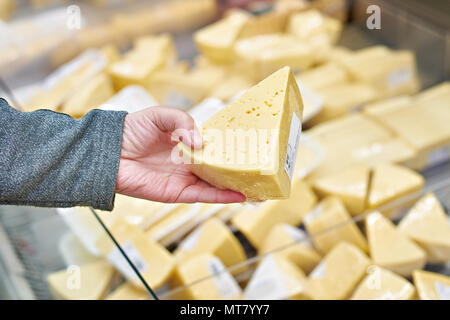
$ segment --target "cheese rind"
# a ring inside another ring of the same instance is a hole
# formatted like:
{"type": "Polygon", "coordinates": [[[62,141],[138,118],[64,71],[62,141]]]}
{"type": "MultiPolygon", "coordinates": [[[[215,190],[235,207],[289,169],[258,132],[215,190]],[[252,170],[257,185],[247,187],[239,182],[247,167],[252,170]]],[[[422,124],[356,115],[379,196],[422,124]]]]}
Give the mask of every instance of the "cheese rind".
{"type": "Polygon", "coordinates": [[[191,170],[200,178],[220,188],[229,189],[241,192],[249,199],[283,199],[289,197],[290,191],[290,175],[295,165],[295,158],[300,134],[303,105],[297,85],[289,68],[285,67],[276,72],[269,77],[247,91],[244,95],[221,110],[204,123],[202,130],[203,134],[204,147],[200,150],[191,151],[189,147],[182,143],[178,145],[184,159],[190,163],[191,170]]]}
{"type": "Polygon", "coordinates": [[[413,280],[417,290],[419,298],[422,300],[450,300],[450,277],[441,274],[425,271],[419,270],[413,271],[413,280]]]}
{"type": "Polygon", "coordinates": [[[426,254],[420,247],[410,240],[399,231],[391,221],[378,212],[373,212],[367,216],[365,221],[366,231],[368,238],[371,256],[375,264],[406,277],[410,276],[415,269],[422,269],[426,261],[426,254]]]}
{"type": "Polygon", "coordinates": [[[427,194],[418,201],[409,211],[405,217],[403,217],[398,226],[399,231],[420,245],[427,253],[427,260],[432,263],[444,263],[450,261],[450,224],[447,216],[439,201],[434,194],[427,194]]]}

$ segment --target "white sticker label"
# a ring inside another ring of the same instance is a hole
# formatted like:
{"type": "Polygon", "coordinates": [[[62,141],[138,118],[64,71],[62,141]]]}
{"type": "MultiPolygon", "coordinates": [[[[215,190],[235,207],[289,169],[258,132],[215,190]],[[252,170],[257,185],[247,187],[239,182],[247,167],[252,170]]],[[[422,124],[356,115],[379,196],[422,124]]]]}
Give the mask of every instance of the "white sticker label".
{"type": "Polygon", "coordinates": [[[440,300],[450,300],[450,286],[445,285],[439,282],[435,282],[435,288],[440,300]]]}
{"type": "Polygon", "coordinates": [[[450,146],[446,146],[439,148],[430,152],[428,158],[428,167],[431,167],[437,165],[446,161],[450,159],[450,146]]]}
{"type": "Polygon", "coordinates": [[[224,266],[218,258],[215,258],[208,263],[208,267],[213,278],[220,295],[224,299],[236,298],[241,294],[241,290],[235,279],[226,271],[224,266]]]}
{"type": "Polygon", "coordinates": [[[312,247],[312,244],[306,233],[302,230],[298,228],[294,227],[290,225],[285,225],[284,228],[285,230],[293,240],[294,242],[298,242],[306,246],[311,247],[312,247]]]}
{"type": "Polygon", "coordinates": [[[292,117],[288,142],[286,154],[285,169],[290,179],[292,179],[292,177],[295,165],[300,136],[302,130],[302,126],[301,122],[297,116],[295,112],[294,112],[292,117]]]}
{"type": "Polygon", "coordinates": [[[196,228],[185,240],[180,243],[179,248],[186,251],[192,251],[197,243],[202,231],[202,226],[196,228]]]}
{"type": "MultiPolygon", "coordinates": [[[[108,256],[108,260],[129,280],[135,279],[137,276],[136,274],[118,248],[115,248],[108,256]]],[[[138,251],[131,242],[127,242],[121,246],[130,260],[139,272],[143,273],[147,271],[148,267],[144,260],[138,251]]]]}
{"type": "Polygon", "coordinates": [[[402,68],[404,69],[399,69],[390,73],[388,76],[388,83],[390,88],[394,88],[403,85],[409,81],[412,77],[411,70],[406,68],[402,68]]]}

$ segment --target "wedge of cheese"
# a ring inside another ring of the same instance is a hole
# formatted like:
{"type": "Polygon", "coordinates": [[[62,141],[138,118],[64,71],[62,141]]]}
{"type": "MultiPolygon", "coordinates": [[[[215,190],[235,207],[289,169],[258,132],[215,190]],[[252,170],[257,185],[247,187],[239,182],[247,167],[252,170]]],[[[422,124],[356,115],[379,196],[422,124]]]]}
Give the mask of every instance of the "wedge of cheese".
{"type": "Polygon", "coordinates": [[[285,300],[289,299],[296,300],[310,300],[307,284],[307,280],[303,272],[291,262],[283,257],[272,255],[267,255],[260,263],[251,278],[245,289],[244,294],[245,299],[254,300],[285,300]]]}
{"type": "Polygon", "coordinates": [[[270,253],[274,255],[280,256],[285,258],[297,266],[307,274],[311,272],[314,267],[320,262],[321,258],[320,254],[314,249],[306,233],[300,229],[284,223],[281,223],[276,225],[271,229],[258,252],[259,255],[270,253]]]}
{"type": "Polygon", "coordinates": [[[129,85],[137,84],[138,85],[146,86],[155,72],[163,69],[172,62],[176,55],[172,38],[167,35],[162,35],[158,36],[150,36],[143,39],[130,51],[124,55],[122,59],[112,64],[109,69],[110,74],[114,84],[115,89],[119,90],[129,85]]]}
{"type": "Polygon", "coordinates": [[[287,27],[287,32],[288,32],[298,37],[302,40],[310,39],[312,37],[323,35],[327,36],[329,42],[333,44],[337,42],[342,29],[342,24],[339,20],[326,16],[316,9],[313,9],[291,15],[287,27]]]}
{"type": "Polygon", "coordinates": [[[113,266],[104,260],[91,263],[79,266],[80,267],[74,266],[70,267],[66,270],[62,270],[48,275],[47,279],[50,290],[55,298],[55,299],[66,300],[98,300],[103,298],[109,289],[115,274],[115,270],[113,266]]]}
{"type": "Polygon", "coordinates": [[[348,298],[361,280],[365,275],[370,264],[370,259],[360,250],[356,247],[343,241],[333,248],[309,275],[308,288],[314,300],[342,300],[348,298]]]}
{"type": "Polygon", "coordinates": [[[415,193],[420,191],[424,184],[424,179],[421,175],[410,169],[396,165],[390,164],[379,164],[374,167],[370,185],[370,189],[368,199],[368,209],[376,209],[396,199],[398,199],[406,195],[415,193]]]}
{"type": "Polygon", "coordinates": [[[204,300],[242,299],[242,290],[234,278],[226,269],[222,262],[216,257],[210,254],[201,254],[201,255],[193,257],[178,264],[171,285],[175,289],[173,294],[169,294],[171,299],[204,300]],[[184,289],[179,288],[186,285],[184,289]]]}
{"type": "Polygon", "coordinates": [[[406,277],[410,276],[415,269],[422,269],[426,262],[426,253],[417,245],[400,232],[390,220],[378,212],[373,212],[366,217],[365,221],[366,231],[369,243],[371,257],[375,264],[406,277]]]}
{"type": "Polygon", "coordinates": [[[313,90],[321,89],[337,85],[348,81],[348,77],[347,73],[344,68],[333,62],[329,62],[312,69],[306,70],[296,75],[296,79],[300,84],[304,84],[313,90]]]}
{"type": "Polygon", "coordinates": [[[202,179],[218,187],[230,189],[241,192],[249,199],[281,199],[289,197],[290,187],[301,129],[301,124],[303,105],[297,85],[289,68],[284,67],[257,85],[248,90],[242,97],[231,103],[212,117],[203,125],[202,132],[204,143],[204,148],[193,152],[183,143],[178,144],[184,159],[188,162],[193,172],[202,179]]]}
{"type": "Polygon", "coordinates": [[[322,177],[314,182],[313,187],[319,196],[324,197],[332,195],[339,197],[342,200],[346,207],[353,216],[364,212],[366,204],[366,200],[369,188],[369,183],[371,171],[370,166],[363,164],[359,165],[356,165],[337,173],[322,177]]]}
{"type": "Polygon", "coordinates": [[[211,218],[192,232],[189,236],[184,239],[177,248],[174,253],[175,258],[179,261],[183,261],[188,259],[191,257],[205,253],[209,253],[219,258],[227,268],[242,262],[246,259],[244,249],[238,240],[227,226],[217,218],[211,218]]]}
{"type": "Polygon", "coordinates": [[[241,232],[245,235],[245,236],[255,248],[260,248],[272,227],[278,223],[286,223],[294,226],[300,224],[307,213],[313,209],[318,199],[307,184],[298,178],[293,185],[291,197],[287,200],[279,200],[269,201],[256,206],[245,209],[235,215],[231,220],[232,224],[241,232]]]}
{"type": "Polygon", "coordinates": [[[425,271],[421,271],[417,270],[413,272],[413,278],[418,294],[419,298],[422,300],[450,300],[450,277],[436,273],[425,271]]]}
{"type": "Polygon", "coordinates": [[[370,266],[368,271],[369,273],[363,280],[352,295],[351,300],[412,300],[415,296],[415,288],[411,283],[402,277],[386,269],[375,266],[370,266]]]}
{"type": "Polygon", "coordinates": [[[233,52],[233,46],[249,19],[249,15],[245,13],[236,11],[222,19],[201,29],[194,34],[194,40],[200,52],[212,61],[220,63],[232,61],[234,57],[233,52]]]}
{"type": "Polygon", "coordinates": [[[114,95],[114,92],[111,80],[106,74],[103,73],[98,75],[79,88],[76,93],[72,94],[65,102],[62,107],[62,111],[76,118],[81,118],[90,110],[98,107],[114,95]]]}
{"type": "Polygon", "coordinates": [[[149,294],[144,290],[140,288],[138,288],[134,285],[128,282],[125,282],[118,287],[113,291],[105,297],[105,300],[151,300],[151,298],[149,294]]]}
{"type": "Polygon", "coordinates": [[[368,243],[356,224],[351,219],[351,217],[345,208],[341,200],[336,197],[328,197],[321,201],[315,209],[305,217],[304,222],[309,234],[310,234],[315,247],[321,252],[325,254],[329,252],[340,242],[346,242],[354,245],[364,252],[368,252],[368,243]]]}
{"type": "Polygon", "coordinates": [[[429,193],[423,197],[412,207],[408,213],[400,222],[398,226],[398,230],[421,246],[427,252],[427,260],[432,263],[444,263],[450,261],[450,224],[449,219],[439,201],[434,194],[429,193]]]}
{"type": "MultiPolygon", "coordinates": [[[[169,278],[172,274],[175,264],[175,260],[171,254],[163,247],[150,239],[137,227],[129,224],[123,219],[117,219],[111,226],[109,230],[133,264],[135,268],[148,283],[151,287],[156,289],[161,287],[169,278]]],[[[128,262],[120,250],[111,241],[106,233],[103,238],[98,241],[98,246],[103,254],[127,279],[137,287],[144,288],[143,284],[139,279],[135,271],[128,262]]]]}

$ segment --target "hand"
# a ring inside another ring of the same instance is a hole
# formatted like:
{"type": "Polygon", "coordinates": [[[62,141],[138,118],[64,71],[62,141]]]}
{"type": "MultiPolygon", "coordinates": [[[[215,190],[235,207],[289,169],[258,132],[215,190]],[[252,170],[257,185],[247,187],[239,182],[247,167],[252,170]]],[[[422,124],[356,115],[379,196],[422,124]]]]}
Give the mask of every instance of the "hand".
{"type": "Polygon", "coordinates": [[[187,113],[175,109],[160,107],[152,107],[142,111],[129,114],[125,117],[122,142],[122,148],[115,192],[134,197],[163,202],[174,202],[191,203],[196,202],[219,203],[245,202],[245,196],[240,193],[229,190],[221,190],[200,179],[191,172],[186,165],[174,163],[171,159],[172,150],[180,140],[191,147],[202,148],[202,142],[193,120],[187,113]],[[174,142],[173,135],[174,131],[182,133],[174,142]]]}

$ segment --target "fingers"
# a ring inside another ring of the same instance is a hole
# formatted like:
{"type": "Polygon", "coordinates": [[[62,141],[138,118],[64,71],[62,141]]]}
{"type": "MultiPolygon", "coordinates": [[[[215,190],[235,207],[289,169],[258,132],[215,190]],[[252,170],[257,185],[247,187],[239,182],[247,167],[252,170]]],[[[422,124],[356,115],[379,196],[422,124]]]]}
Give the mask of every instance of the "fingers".
{"type": "Polygon", "coordinates": [[[181,141],[187,145],[196,149],[201,149],[203,144],[200,133],[199,132],[192,117],[183,111],[171,108],[159,107],[153,107],[147,110],[151,113],[152,121],[161,131],[165,132],[172,133],[172,141],[177,143],[181,141]]]}
{"type": "Polygon", "coordinates": [[[192,185],[184,189],[177,199],[177,202],[188,203],[200,202],[209,203],[237,203],[246,201],[246,197],[241,193],[230,190],[223,190],[216,188],[201,180],[199,180],[196,185],[192,185]]]}

